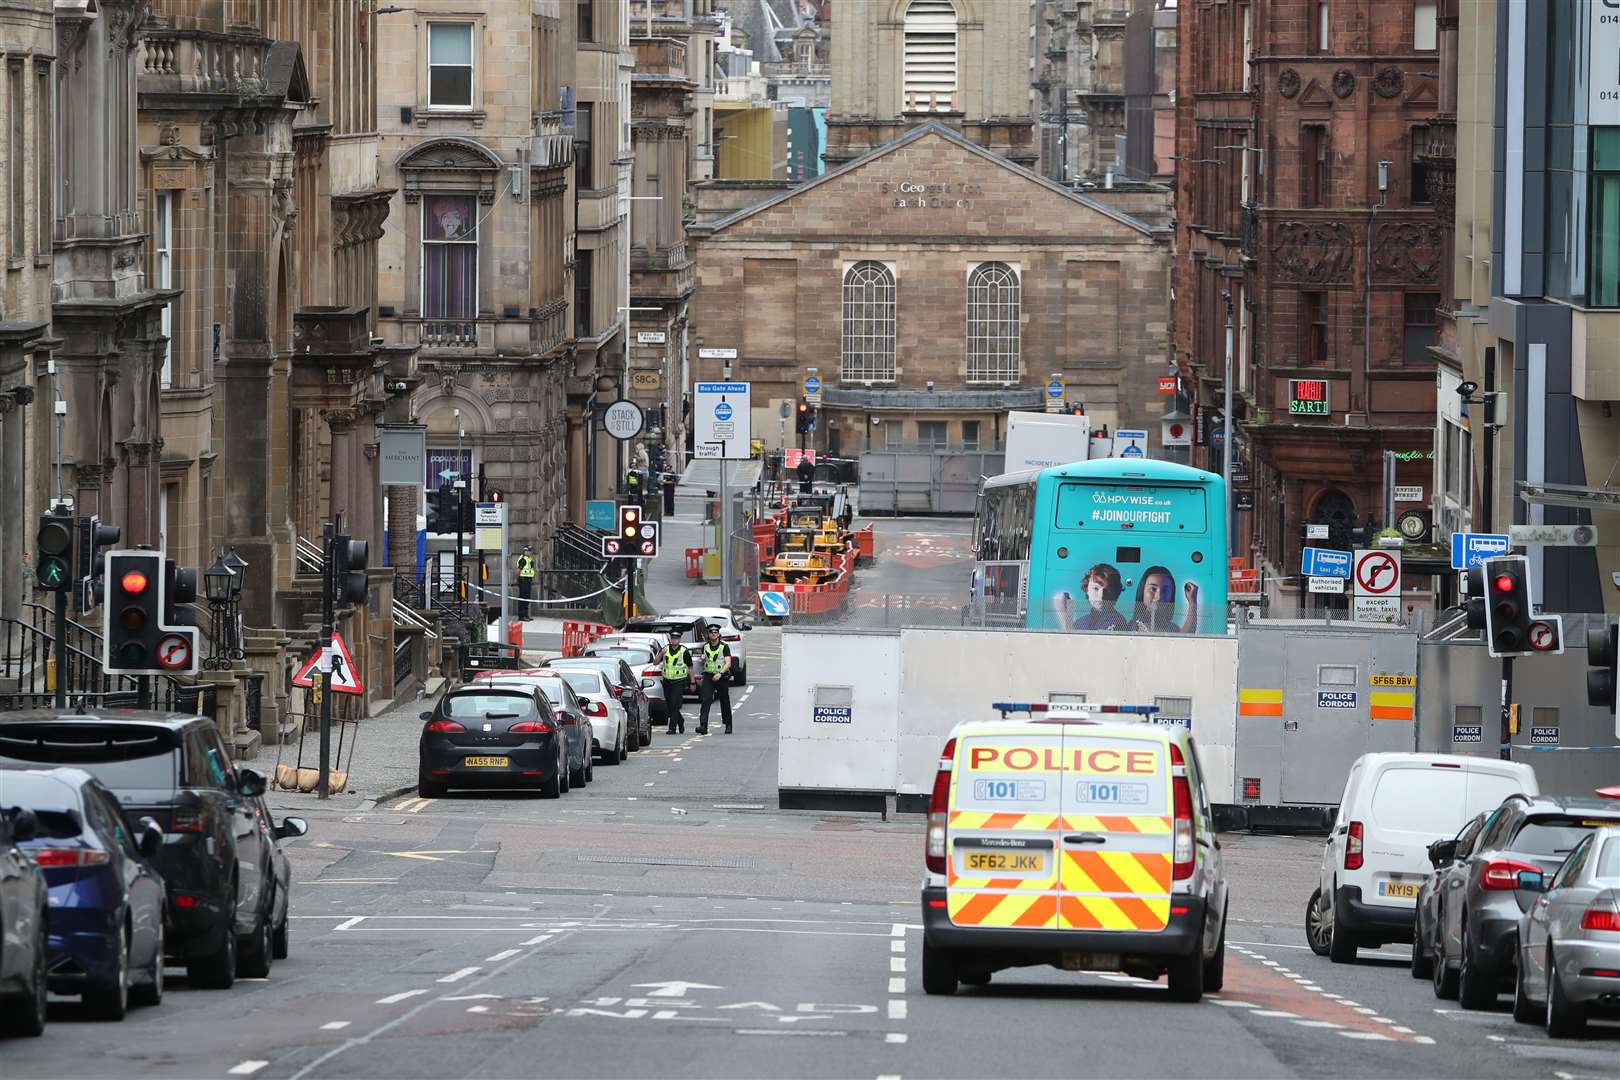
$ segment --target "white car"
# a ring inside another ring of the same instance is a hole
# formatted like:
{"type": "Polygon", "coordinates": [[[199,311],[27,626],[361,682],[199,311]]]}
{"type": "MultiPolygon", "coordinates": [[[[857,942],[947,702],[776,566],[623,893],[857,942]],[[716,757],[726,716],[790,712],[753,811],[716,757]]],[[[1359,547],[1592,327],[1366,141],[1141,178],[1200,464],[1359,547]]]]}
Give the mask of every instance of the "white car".
{"type": "Polygon", "coordinates": [[[1351,767],[1332,832],[1323,850],[1318,888],[1307,907],[1307,936],[1312,949],[1338,963],[1354,962],[1358,948],[1412,941],[1418,892],[1431,871],[1426,848],[1432,841],[1450,838],[1474,815],[1497,807],[1509,794],[1540,794],[1535,773],[1529,765],[1485,757],[1415,753],[1375,753],[1363,755],[1351,767]]]}
{"type": "Polygon", "coordinates": [[[627,751],[628,714],[602,673],[598,671],[560,668],[559,673],[574,691],[591,717],[595,747],[599,761],[605,765],[617,765],[624,761],[627,751]]]}
{"type": "MultiPolygon", "coordinates": [[[[745,620],[737,621],[728,609],[717,607],[685,607],[672,610],[669,615],[701,618],[710,624],[718,624],[721,629],[721,639],[730,649],[736,663],[733,679],[733,685],[744,685],[747,681],[747,666],[746,647],[742,632],[752,629],[752,624],[745,620]]],[[[696,654],[702,647],[697,645],[691,650],[696,654]]]]}
{"type": "Polygon", "coordinates": [[[662,664],[664,656],[664,642],[651,634],[631,634],[617,633],[594,639],[585,646],[580,655],[589,656],[609,655],[622,657],[639,676],[642,686],[648,697],[654,723],[666,723],[667,713],[662,678],[662,664]]]}

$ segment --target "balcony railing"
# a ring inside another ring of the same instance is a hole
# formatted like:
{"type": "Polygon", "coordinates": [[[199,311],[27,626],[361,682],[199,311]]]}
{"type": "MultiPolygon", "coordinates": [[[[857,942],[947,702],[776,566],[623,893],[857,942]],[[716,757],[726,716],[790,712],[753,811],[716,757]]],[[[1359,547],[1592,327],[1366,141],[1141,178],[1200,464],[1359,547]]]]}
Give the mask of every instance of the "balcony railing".
{"type": "Polygon", "coordinates": [[[426,346],[457,347],[476,347],[478,343],[477,324],[471,321],[425,321],[421,324],[420,343],[426,346]]]}

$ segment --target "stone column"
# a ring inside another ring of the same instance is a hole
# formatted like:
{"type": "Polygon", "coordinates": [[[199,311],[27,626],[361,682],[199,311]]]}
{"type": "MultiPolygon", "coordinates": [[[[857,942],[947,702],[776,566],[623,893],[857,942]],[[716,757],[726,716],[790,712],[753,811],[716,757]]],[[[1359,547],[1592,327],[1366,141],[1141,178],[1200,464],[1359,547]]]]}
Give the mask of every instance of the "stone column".
{"type": "Polygon", "coordinates": [[[387,564],[397,572],[414,579],[416,574],[416,525],[418,488],[411,485],[390,485],[387,490],[388,502],[388,514],[387,529],[388,537],[387,564]]]}
{"type": "Polygon", "coordinates": [[[153,492],[159,467],[156,457],[157,452],[150,442],[129,442],[124,445],[126,459],[123,508],[124,533],[123,540],[126,544],[156,546],[158,527],[158,506],[153,492]]]}
{"type": "Polygon", "coordinates": [[[27,523],[25,505],[24,433],[25,421],[22,409],[11,395],[0,393],[0,516],[0,584],[0,617],[20,618],[24,586],[20,571],[24,554],[27,523]]]}
{"type": "Polygon", "coordinates": [[[227,362],[216,366],[215,378],[219,386],[223,414],[227,419],[227,435],[218,467],[225,489],[222,501],[225,527],[221,546],[234,548],[252,565],[242,598],[244,622],[250,627],[276,626],[275,600],[276,582],[276,553],[268,522],[268,490],[269,484],[267,419],[270,408],[270,379],[272,359],[267,342],[254,343],[234,342],[227,362]]]}
{"type": "MultiPolygon", "coordinates": [[[[340,410],[326,412],[326,418],[331,434],[331,459],[330,464],[331,486],[331,519],[336,521],[338,513],[345,513],[345,522],[353,522],[358,516],[353,499],[355,487],[353,480],[355,468],[354,439],[354,418],[352,413],[340,410]]],[[[345,529],[352,535],[356,535],[352,529],[345,529]]]]}

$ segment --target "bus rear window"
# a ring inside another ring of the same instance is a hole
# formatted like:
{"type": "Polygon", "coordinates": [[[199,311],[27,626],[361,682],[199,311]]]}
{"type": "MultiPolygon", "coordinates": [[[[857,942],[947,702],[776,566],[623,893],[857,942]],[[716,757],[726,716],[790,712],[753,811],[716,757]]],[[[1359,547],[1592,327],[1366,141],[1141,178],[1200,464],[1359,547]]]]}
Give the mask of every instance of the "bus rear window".
{"type": "Polygon", "coordinates": [[[1138,486],[1119,484],[1064,482],[1059,486],[1054,527],[1065,530],[1116,531],[1168,534],[1199,535],[1207,530],[1206,492],[1202,489],[1176,486],[1138,486]]]}

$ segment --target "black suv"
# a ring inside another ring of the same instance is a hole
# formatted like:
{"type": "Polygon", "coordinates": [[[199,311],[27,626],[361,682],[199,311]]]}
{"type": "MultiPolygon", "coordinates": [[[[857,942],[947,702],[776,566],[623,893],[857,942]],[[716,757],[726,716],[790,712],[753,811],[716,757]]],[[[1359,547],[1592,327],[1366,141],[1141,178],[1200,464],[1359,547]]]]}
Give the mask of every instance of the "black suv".
{"type": "Polygon", "coordinates": [[[256,800],[265,790],[265,777],[250,768],[234,769],[217,728],[209,718],[120,710],[117,715],[60,714],[49,710],[31,710],[0,715],[0,760],[35,765],[71,765],[91,773],[116,795],[129,826],[138,833],[144,816],[154,818],[164,830],[165,841],[157,862],[166,884],[165,954],[186,966],[191,984],[198,987],[227,989],[237,976],[264,977],[271,966],[275,876],[258,821],[256,800]]]}

